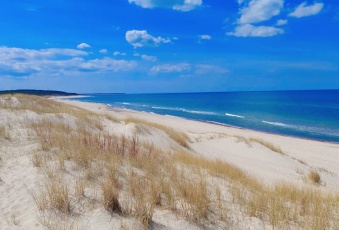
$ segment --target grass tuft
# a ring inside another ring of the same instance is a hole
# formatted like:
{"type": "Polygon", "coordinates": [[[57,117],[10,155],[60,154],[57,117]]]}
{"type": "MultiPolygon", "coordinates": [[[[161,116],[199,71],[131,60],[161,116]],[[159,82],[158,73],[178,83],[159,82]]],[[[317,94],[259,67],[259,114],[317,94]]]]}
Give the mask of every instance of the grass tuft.
{"type": "Polygon", "coordinates": [[[309,180],[313,183],[319,184],[321,180],[319,173],[314,170],[313,170],[309,172],[308,176],[309,180]]]}
{"type": "Polygon", "coordinates": [[[258,143],[274,152],[278,153],[282,155],[286,155],[285,154],[280,147],[275,145],[272,143],[259,138],[249,138],[250,142],[254,142],[258,143]]]}
{"type": "Polygon", "coordinates": [[[106,179],[106,180],[102,182],[100,187],[102,192],[103,198],[102,202],[105,209],[113,213],[114,212],[122,213],[121,212],[121,208],[118,197],[119,195],[118,189],[113,185],[111,180],[110,179],[106,179]]]}
{"type": "Polygon", "coordinates": [[[11,139],[10,135],[8,131],[4,125],[0,125],[0,139],[4,139],[9,140],[11,139]]]}
{"type": "Polygon", "coordinates": [[[61,212],[69,214],[71,210],[70,201],[70,199],[67,185],[64,182],[56,180],[57,179],[52,179],[46,184],[46,188],[48,197],[49,205],[52,208],[61,211],[61,212]]]}
{"type": "Polygon", "coordinates": [[[37,152],[33,153],[31,160],[33,164],[34,167],[41,167],[43,164],[43,158],[41,154],[37,152]]]}
{"type": "Polygon", "coordinates": [[[156,123],[151,122],[144,120],[131,117],[124,120],[126,124],[131,123],[142,124],[151,127],[161,130],[167,134],[171,139],[175,141],[182,146],[186,148],[189,148],[189,139],[187,135],[187,134],[175,130],[166,126],[156,123]]]}

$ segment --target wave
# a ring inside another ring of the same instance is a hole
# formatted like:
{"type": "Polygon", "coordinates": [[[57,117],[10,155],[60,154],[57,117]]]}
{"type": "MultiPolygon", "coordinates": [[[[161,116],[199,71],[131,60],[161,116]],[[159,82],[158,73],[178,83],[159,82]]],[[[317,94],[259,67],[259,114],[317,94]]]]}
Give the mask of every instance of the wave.
{"type": "Polygon", "coordinates": [[[179,118],[184,118],[182,117],[171,115],[165,114],[164,116],[168,117],[179,118]]]}
{"type": "Polygon", "coordinates": [[[175,107],[177,108],[170,107],[166,107],[152,106],[152,109],[169,110],[176,111],[181,111],[185,110],[183,108],[179,108],[175,107]]]}
{"type": "Polygon", "coordinates": [[[111,104],[107,104],[107,106],[112,107],[112,105],[111,104]]]}
{"type": "Polygon", "coordinates": [[[151,108],[155,109],[166,110],[175,111],[179,111],[187,113],[195,114],[208,115],[217,115],[217,113],[206,111],[189,110],[187,109],[176,107],[164,107],[154,106],[151,108]]]}
{"type": "Polygon", "coordinates": [[[283,127],[292,127],[290,128],[294,127],[298,127],[296,126],[287,124],[279,122],[275,122],[267,121],[263,120],[262,122],[267,124],[283,127]]]}
{"type": "Polygon", "coordinates": [[[242,118],[243,120],[244,116],[242,116],[234,114],[229,113],[225,113],[226,117],[227,116],[233,117],[242,118]]]}
{"type": "Polygon", "coordinates": [[[214,112],[202,111],[188,110],[183,109],[183,112],[195,114],[210,115],[216,115],[218,114],[214,112]]]}
{"type": "Polygon", "coordinates": [[[316,127],[299,125],[295,125],[287,124],[279,122],[261,121],[264,123],[276,126],[288,128],[305,132],[313,133],[318,134],[333,136],[339,136],[339,132],[336,130],[325,128],[316,127]]]}

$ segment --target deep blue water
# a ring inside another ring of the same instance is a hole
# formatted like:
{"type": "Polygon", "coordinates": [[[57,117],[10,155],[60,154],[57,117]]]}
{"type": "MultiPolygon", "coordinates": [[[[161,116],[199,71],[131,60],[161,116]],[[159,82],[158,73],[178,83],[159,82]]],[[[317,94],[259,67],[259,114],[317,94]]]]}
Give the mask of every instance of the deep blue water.
{"type": "Polygon", "coordinates": [[[283,91],[261,92],[234,92],[212,93],[187,93],[165,94],[93,94],[89,97],[77,99],[83,101],[104,103],[114,107],[126,108],[135,110],[182,117],[190,119],[220,123],[228,125],[284,135],[294,136],[324,141],[339,142],[339,90],[311,90],[307,91],[283,91]]]}

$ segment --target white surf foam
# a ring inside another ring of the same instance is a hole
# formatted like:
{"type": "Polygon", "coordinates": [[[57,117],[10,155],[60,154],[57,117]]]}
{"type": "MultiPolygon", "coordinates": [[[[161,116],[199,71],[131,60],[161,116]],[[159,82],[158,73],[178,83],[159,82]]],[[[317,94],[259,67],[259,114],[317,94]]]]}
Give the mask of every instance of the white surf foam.
{"type": "Polygon", "coordinates": [[[242,118],[243,120],[244,116],[236,115],[238,114],[225,113],[226,117],[227,116],[233,117],[242,118]]]}

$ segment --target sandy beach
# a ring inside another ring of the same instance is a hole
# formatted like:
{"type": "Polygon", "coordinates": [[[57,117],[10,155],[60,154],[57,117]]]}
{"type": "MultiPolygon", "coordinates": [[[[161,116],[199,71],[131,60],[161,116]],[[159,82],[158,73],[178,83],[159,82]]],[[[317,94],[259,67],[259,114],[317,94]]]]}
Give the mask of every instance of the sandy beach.
{"type": "Polygon", "coordinates": [[[109,112],[121,119],[125,119],[129,117],[133,117],[165,125],[188,134],[190,139],[190,145],[192,152],[209,158],[219,159],[233,164],[256,176],[265,183],[274,183],[283,181],[288,182],[298,183],[304,180],[305,175],[311,170],[315,170],[321,175],[322,181],[322,188],[333,190],[339,192],[339,144],[284,136],[233,127],[228,127],[220,125],[203,122],[189,120],[177,117],[167,116],[160,115],[117,108],[112,108],[103,104],[99,104],[76,101],[64,100],[62,102],[94,111],[100,113],[109,112]],[[246,143],[242,137],[247,138],[256,138],[264,140],[273,144],[281,148],[284,154],[277,153],[258,143],[246,143]]]}
{"type": "Polygon", "coordinates": [[[206,229],[316,229],[320,226],[333,230],[338,222],[338,205],[325,205],[338,203],[339,183],[339,144],[283,136],[195,121],[174,117],[114,108],[101,104],[74,101],[63,98],[41,99],[30,97],[2,96],[0,103],[0,229],[206,229]],[[312,180],[311,171],[320,177],[312,180]],[[54,194],[60,194],[67,198],[55,198],[54,194]],[[277,219],[271,216],[277,211],[277,219]],[[112,152],[122,152],[113,156],[112,152]],[[309,198],[302,200],[299,196],[309,198]]]}

